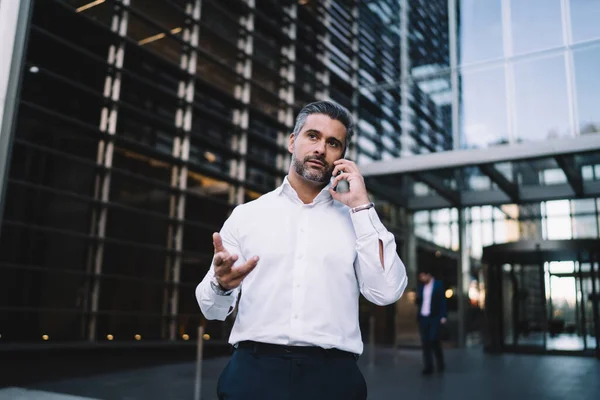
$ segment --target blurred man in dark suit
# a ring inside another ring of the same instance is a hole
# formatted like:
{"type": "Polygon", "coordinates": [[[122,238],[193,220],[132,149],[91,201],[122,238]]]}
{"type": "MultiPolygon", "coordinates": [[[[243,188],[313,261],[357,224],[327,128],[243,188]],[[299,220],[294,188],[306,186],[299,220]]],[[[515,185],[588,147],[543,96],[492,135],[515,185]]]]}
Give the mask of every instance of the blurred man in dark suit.
{"type": "Polygon", "coordinates": [[[434,279],[431,268],[422,268],[419,274],[419,280],[421,283],[417,291],[417,304],[419,308],[418,319],[422,344],[424,365],[423,374],[428,375],[433,372],[433,355],[435,354],[437,368],[439,372],[443,372],[445,368],[444,359],[440,341],[440,335],[441,325],[446,323],[447,319],[446,301],[443,282],[434,279]]]}

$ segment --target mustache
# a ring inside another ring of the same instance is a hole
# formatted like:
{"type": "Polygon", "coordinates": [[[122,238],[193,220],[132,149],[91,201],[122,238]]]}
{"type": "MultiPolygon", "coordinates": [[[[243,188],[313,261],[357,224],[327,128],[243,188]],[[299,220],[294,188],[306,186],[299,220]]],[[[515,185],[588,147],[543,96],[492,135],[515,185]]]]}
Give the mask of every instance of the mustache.
{"type": "Polygon", "coordinates": [[[316,160],[324,164],[325,167],[328,167],[328,163],[325,161],[325,157],[323,156],[318,156],[312,155],[314,156],[307,156],[304,158],[304,162],[307,162],[312,160],[316,160]]]}

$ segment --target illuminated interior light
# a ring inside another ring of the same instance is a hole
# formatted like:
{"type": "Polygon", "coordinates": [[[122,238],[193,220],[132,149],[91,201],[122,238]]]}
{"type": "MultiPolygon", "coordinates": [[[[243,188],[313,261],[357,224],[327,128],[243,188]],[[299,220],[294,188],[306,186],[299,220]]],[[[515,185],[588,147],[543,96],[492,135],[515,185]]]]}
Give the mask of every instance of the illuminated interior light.
{"type": "Polygon", "coordinates": [[[115,337],[111,334],[109,334],[105,337],[110,341],[112,341],[114,338],[115,337]]]}
{"type": "Polygon", "coordinates": [[[45,341],[49,340],[49,336],[45,334],[43,336],[42,334],[42,339],[45,341]]]}
{"type": "Polygon", "coordinates": [[[216,156],[214,153],[207,151],[204,154],[205,159],[211,163],[213,163],[215,162],[217,157],[216,156]]]}
{"type": "Polygon", "coordinates": [[[138,341],[142,339],[141,335],[137,334],[134,336],[135,340],[139,340],[138,341]]]}
{"type": "Polygon", "coordinates": [[[36,66],[31,66],[29,70],[32,73],[37,73],[39,72],[39,68],[36,66]]]}
{"type": "Polygon", "coordinates": [[[182,339],[187,341],[188,339],[189,341],[189,335],[187,334],[183,334],[182,337],[182,339]]]}
{"type": "Polygon", "coordinates": [[[445,297],[449,299],[450,298],[452,297],[454,293],[452,289],[447,289],[445,292],[445,297]]]}
{"type": "MultiPolygon", "coordinates": [[[[144,45],[164,38],[167,35],[164,33],[158,33],[160,34],[153,35],[139,41],[138,44],[140,45],[144,45]]],[[[181,27],[178,27],[171,30],[170,33],[175,34],[179,33],[183,30],[182,29],[181,27]]]]}
{"type": "Polygon", "coordinates": [[[204,334],[203,337],[204,340],[210,340],[211,338],[209,334],[204,334]]]}
{"type": "Polygon", "coordinates": [[[93,1],[76,9],[76,12],[79,13],[84,11],[101,4],[105,2],[107,0],[96,0],[94,1],[93,1]]]}

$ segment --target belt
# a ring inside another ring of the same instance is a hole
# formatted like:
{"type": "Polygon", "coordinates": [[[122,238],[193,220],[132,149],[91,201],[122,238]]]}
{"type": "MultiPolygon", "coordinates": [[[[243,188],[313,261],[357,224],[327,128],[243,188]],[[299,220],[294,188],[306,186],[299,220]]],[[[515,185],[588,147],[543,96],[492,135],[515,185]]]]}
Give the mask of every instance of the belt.
{"type": "Polygon", "coordinates": [[[284,357],[298,356],[309,357],[347,358],[358,360],[359,356],[360,355],[333,348],[329,349],[313,346],[296,346],[280,345],[251,341],[243,341],[238,343],[237,348],[250,352],[257,355],[284,357]]]}

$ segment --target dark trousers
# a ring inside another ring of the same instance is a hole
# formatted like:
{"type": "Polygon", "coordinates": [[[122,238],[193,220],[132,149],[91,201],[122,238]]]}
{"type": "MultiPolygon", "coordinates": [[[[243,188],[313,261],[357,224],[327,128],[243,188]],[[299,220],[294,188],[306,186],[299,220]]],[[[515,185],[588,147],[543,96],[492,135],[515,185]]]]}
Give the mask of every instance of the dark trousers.
{"type": "Polygon", "coordinates": [[[357,358],[353,354],[336,350],[331,351],[313,347],[280,346],[251,342],[242,342],[235,351],[230,361],[221,374],[217,387],[218,399],[223,400],[339,400],[365,400],[367,396],[366,382],[357,364],[357,358]]]}
{"type": "Polygon", "coordinates": [[[420,333],[423,352],[423,360],[425,369],[429,370],[433,369],[433,355],[435,355],[437,368],[439,369],[444,369],[444,358],[439,338],[440,328],[440,318],[428,316],[429,317],[421,316],[419,318],[420,333]]]}

